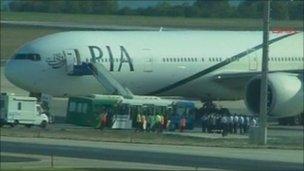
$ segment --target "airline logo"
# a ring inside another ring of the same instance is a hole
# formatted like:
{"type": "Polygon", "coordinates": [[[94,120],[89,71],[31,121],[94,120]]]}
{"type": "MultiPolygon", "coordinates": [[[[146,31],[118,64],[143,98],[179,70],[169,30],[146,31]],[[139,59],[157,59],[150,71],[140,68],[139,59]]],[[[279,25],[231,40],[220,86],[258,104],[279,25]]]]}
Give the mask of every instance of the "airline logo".
{"type": "MultiPolygon", "coordinates": [[[[129,54],[124,46],[120,46],[119,66],[117,71],[121,71],[123,64],[128,64],[129,66],[130,71],[134,71],[133,62],[129,54]]],[[[91,58],[91,62],[95,63],[100,61],[103,57],[104,54],[101,48],[97,46],[88,46],[88,47],[90,51],[91,58]]],[[[107,52],[105,53],[108,53],[110,65],[109,71],[114,71],[114,63],[115,65],[113,54],[110,46],[106,46],[107,52]]]]}
{"type": "MultiPolygon", "coordinates": [[[[114,71],[115,65],[118,61],[118,67],[117,71],[121,73],[122,67],[123,67],[127,65],[128,66],[130,71],[132,72],[134,71],[134,67],[132,59],[124,46],[119,46],[119,54],[121,54],[117,57],[114,56],[110,46],[105,46],[106,50],[106,52],[102,51],[102,48],[97,46],[88,46],[88,47],[90,54],[90,62],[95,63],[101,63],[104,59],[105,61],[105,57],[107,54],[107,60],[109,60],[109,71],[114,71]],[[116,60],[117,62],[113,59],[118,59],[120,60],[116,60]]],[[[62,67],[67,64],[66,59],[66,58],[70,56],[64,56],[64,52],[60,53],[55,53],[52,58],[48,58],[46,59],[46,63],[54,69],[57,69],[62,67]]],[[[78,57],[79,59],[76,59],[78,64],[80,65],[81,64],[80,57],[78,57]]],[[[79,55],[79,50],[75,49],[74,48],[75,54],[78,53],[79,55]]],[[[77,58],[77,54],[75,57],[77,58]]]]}

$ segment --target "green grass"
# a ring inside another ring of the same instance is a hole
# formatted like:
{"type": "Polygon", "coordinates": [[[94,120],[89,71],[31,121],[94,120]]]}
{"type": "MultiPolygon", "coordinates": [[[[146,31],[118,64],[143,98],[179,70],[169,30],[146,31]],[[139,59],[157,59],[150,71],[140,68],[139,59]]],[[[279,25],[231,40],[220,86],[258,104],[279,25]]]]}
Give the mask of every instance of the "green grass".
{"type": "MultiPolygon", "coordinates": [[[[1,20],[26,21],[37,21],[60,22],[67,22],[83,24],[106,25],[135,26],[164,27],[189,28],[192,29],[204,29],[227,30],[257,30],[261,28],[262,24],[261,20],[253,19],[213,19],[193,18],[171,17],[158,17],[136,16],[120,16],[98,15],[70,14],[44,13],[14,12],[1,12],[1,20]]],[[[10,26],[1,24],[1,59],[9,58],[17,49],[25,43],[38,37],[53,33],[67,30],[68,29],[21,26],[10,26]]],[[[272,21],[271,25],[274,28],[284,27],[282,28],[294,28],[298,30],[303,30],[303,21],[272,21]]]]}
{"type": "MultiPolygon", "coordinates": [[[[199,29],[234,30],[261,30],[262,26],[262,19],[235,19],[205,18],[195,18],[173,17],[159,17],[137,16],[126,16],[104,15],[96,15],[74,14],[43,13],[17,12],[1,12],[1,20],[26,21],[37,21],[60,22],[68,22],[85,24],[106,25],[136,26],[166,27],[190,28],[199,29]]],[[[294,28],[298,30],[303,30],[303,21],[292,21],[284,20],[280,21],[274,20],[271,23],[272,28],[276,28],[280,27],[287,28],[294,28]]]]}
{"type": "Polygon", "coordinates": [[[19,48],[24,44],[29,41],[42,36],[53,33],[63,31],[62,29],[48,28],[37,28],[33,27],[9,26],[5,26],[1,25],[0,35],[1,37],[1,49],[0,51],[1,59],[6,59],[13,55],[15,51],[19,48]]]}

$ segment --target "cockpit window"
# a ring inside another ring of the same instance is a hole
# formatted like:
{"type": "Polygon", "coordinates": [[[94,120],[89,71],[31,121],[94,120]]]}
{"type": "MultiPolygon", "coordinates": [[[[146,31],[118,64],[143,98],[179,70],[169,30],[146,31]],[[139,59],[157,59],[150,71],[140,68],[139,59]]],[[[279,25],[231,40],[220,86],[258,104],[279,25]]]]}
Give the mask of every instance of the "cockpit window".
{"type": "Polygon", "coordinates": [[[41,59],[41,58],[39,54],[16,54],[14,58],[15,59],[21,60],[25,60],[40,61],[41,59]]]}

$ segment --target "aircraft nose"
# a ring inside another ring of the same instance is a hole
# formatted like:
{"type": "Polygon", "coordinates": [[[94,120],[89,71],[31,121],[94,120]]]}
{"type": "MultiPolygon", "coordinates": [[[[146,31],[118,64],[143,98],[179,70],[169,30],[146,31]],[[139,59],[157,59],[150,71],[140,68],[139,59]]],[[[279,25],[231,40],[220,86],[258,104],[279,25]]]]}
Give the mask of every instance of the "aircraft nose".
{"type": "Polygon", "coordinates": [[[20,74],[18,67],[17,61],[13,60],[9,60],[5,66],[5,70],[4,72],[5,76],[7,79],[9,81],[14,84],[18,84],[17,85],[19,84],[17,83],[21,81],[19,75],[20,77],[19,73],[20,74]]]}

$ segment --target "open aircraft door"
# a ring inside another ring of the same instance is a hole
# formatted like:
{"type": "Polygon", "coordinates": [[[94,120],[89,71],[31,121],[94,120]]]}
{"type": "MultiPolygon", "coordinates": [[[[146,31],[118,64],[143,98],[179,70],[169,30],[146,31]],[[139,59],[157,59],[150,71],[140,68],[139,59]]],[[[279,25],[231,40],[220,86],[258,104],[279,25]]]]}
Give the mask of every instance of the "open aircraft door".
{"type": "Polygon", "coordinates": [[[257,53],[253,53],[253,55],[252,53],[250,57],[249,55],[249,70],[253,71],[257,71],[258,67],[258,57],[257,53]]]}
{"type": "Polygon", "coordinates": [[[143,49],[143,61],[144,59],[143,63],[144,61],[143,70],[145,72],[153,72],[153,57],[151,52],[153,51],[150,49],[143,49]]]}
{"type": "Polygon", "coordinates": [[[75,65],[79,65],[81,64],[80,57],[80,56],[77,50],[75,49],[67,49],[69,50],[65,50],[63,51],[66,61],[66,68],[67,74],[69,74],[73,73],[74,67],[75,65]]]}

